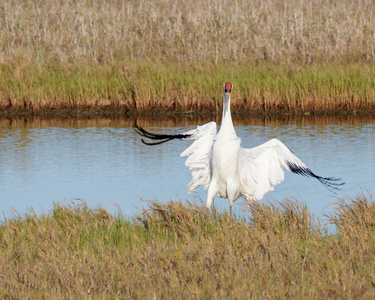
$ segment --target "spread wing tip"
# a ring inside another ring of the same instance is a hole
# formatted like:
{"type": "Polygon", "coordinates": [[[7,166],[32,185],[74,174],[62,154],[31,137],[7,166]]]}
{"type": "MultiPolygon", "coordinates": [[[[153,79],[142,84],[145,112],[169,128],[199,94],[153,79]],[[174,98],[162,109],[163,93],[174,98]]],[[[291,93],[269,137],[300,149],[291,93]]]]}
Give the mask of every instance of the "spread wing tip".
{"type": "Polygon", "coordinates": [[[157,142],[147,142],[143,139],[141,139],[142,143],[149,146],[159,145],[174,139],[180,139],[187,138],[191,136],[191,134],[178,134],[174,135],[160,134],[150,133],[152,132],[147,131],[135,123],[134,125],[134,129],[140,136],[153,140],[160,140],[157,142]]]}
{"type": "Polygon", "coordinates": [[[340,186],[344,185],[345,183],[344,181],[343,183],[341,178],[329,177],[323,177],[319,176],[314,173],[307,167],[303,166],[299,166],[293,163],[287,162],[287,164],[291,172],[304,176],[311,177],[315,178],[320,182],[327,188],[333,192],[335,192],[332,190],[341,190],[340,186]]]}

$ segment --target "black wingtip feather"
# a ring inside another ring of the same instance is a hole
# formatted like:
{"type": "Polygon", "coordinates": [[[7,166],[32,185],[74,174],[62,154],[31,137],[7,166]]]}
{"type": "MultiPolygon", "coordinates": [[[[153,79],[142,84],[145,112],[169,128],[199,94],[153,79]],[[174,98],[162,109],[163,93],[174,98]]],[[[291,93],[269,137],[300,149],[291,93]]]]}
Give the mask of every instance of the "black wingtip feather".
{"type": "Polygon", "coordinates": [[[142,143],[149,146],[159,145],[165,143],[174,139],[180,139],[187,138],[191,136],[190,134],[179,134],[173,135],[161,134],[157,134],[146,131],[146,130],[139,126],[135,123],[134,125],[134,129],[139,135],[152,140],[160,140],[157,142],[147,142],[143,139],[141,139],[142,143]]]}
{"type": "Polygon", "coordinates": [[[297,164],[290,163],[288,162],[287,164],[291,172],[304,176],[311,177],[315,178],[321,182],[326,188],[335,193],[334,190],[341,190],[340,187],[341,186],[345,184],[344,182],[339,182],[343,179],[339,178],[331,177],[322,177],[315,174],[308,168],[301,167],[296,165],[297,164]]]}

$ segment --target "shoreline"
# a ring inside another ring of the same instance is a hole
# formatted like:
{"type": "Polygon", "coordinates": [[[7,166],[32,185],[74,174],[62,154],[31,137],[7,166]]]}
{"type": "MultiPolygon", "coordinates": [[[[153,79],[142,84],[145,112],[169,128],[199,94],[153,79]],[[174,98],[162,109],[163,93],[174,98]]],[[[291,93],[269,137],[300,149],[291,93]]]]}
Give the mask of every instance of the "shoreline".
{"type": "MultiPolygon", "coordinates": [[[[82,108],[80,107],[73,107],[69,108],[57,108],[39,109],[35,110],[31,109],[0,109],[0,118],[17,118],[21,117],[28,118],[36,117],[47,118],[94,118],[98,117],[111,118],[148,118],[152,119],[198,117],[207,118],[214,118],[221,115],[221,110],[216,110],[212,108],[206,108],[194,110],[193,109],[185,110],[175,110],[160,108],[156,108],[144,110],[127,109],[123,107],[116,108],[112,107],[101,108],[89,107],[82,108]]],[[[243,109],[236,107],[232,109],[232,116],[235,118],[272,118],[276,119],[310,117],[344,117],[348,116],[359,117],[375,117],[375,108],[341,109],[334,108],[323,110],[309,110],[305,111],[301,110],[292,111],[284,109],[274,109],[266,111],[259,109],[243,109]]]]}

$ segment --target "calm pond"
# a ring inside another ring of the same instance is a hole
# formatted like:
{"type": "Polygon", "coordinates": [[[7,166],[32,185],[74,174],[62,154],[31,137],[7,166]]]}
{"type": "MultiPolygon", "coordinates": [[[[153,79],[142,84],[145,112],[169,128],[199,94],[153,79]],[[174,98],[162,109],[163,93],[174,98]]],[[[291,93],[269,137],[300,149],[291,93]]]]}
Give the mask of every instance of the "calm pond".
{"type": "MultiPolygon", "coordinates": [[[[124,119],[49,120],[41,119],[0,119],[0,212],[7,217],[12,215],[12,207],[19,212],[25,212],[31,207],[38,213],[51,211],[54,202],[59,203],[84,200],[92,207],[102,206],[112,212],[118,211],[115,202],[126,216],[130,216],[138,212],[138,208],[148,206],[140,199],[149,200],[154,199],[165,202],[178,199],[196,201],[200,198],[205,201],[207,191],[200,187],[195,194],[188,194],[187,184],[190,180],[190,174],[179,155],[191,143],[187,141],[176,141],[152,147],[143,145],[140,138],[133,129],[134,120],[124,119]]],[[[287,197],[295,197],[306,204],[312,213],[320,217],[333,211],[331,204],[337,202],[337,197],[354,196],[361,191],[375,194],[375,120],[367,118],[328,118],[309,118],[281,121],[247,120],[234,120],[238,136],[242,138],[242,147],[253,147],[275,137],[283,142],[318,175],[340,177],[347,183],[338,194],[332,193],[316,180],[286,172],[286,180],[275,187],[275,191],[268,193],[263,201],[279,201],[287,197]]],[[[139,120],[139,124],[151,131],[168,133],[181,132],[210,121],[193,118],[180,120],[159,120],[155,121],[139,120]]],[[[228,200],[216,198],[214,204],[221,208],[229,208],[228,200]]],[[[232,207],[239,212],[244,201],[240,199],[232,207]]]]}

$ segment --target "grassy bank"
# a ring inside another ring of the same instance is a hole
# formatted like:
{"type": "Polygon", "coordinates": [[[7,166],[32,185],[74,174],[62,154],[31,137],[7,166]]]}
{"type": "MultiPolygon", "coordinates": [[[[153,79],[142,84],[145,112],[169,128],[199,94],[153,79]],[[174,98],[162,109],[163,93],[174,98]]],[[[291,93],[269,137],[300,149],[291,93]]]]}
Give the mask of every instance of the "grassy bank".
{"type": "Polygon", "coordinates": [[[291,67],[266,63],[255,65],[238,65],[234,63],[223,65],[186,65],[170,63],[146,63],[137,61],[130,63],[125,61],[111,64],[50,65],[36,69],[26,62],[23,68],[17,68],[10,64],[1,64],[0,83],[2,87],[0,95],[0,108],[4,110],[22,110],[39,111],[53,109],[111,109],[134,114],[152,110],[163,112],[221,112],[222,84],[230,80],[234,85],[232,100],[232,106],[235,112],[246,114],[254,113],[259,114],[278,111],[290,114],[297,113],[312,113],[362,110],[368,112],[375,110],[375,64],[364,64],[313,66],[291,67]]]}
{"type": "Polygon", "coordinates": [[[256,113],[279,111],[287,113],[354,111],[375,111],[375,87],[373,4],[367,1],[342,1],[335,3],[317,0],[309,1],[284,1],[278,0],[256,1],[218,1],[194,2],[161,0],[149,1],[58,1],[5,0],[0,3],[0,107],[3,115],[10,111],[40,112],[44,110],[83,109],[99,109],[115,110],[127,114],[135,114],[153,110],[160,112],[220,111],[221,85],[226,81],[233,81],[235,88],[233,96],[235,110],[248,113],[251,109],[256,113]]]}
{"type": "Polygon", "coordinates": [[[51,213],[37,216],[31,212],[3,222],[0,227],[0,294],[2,298],[112,298],[236,298],[370,298],[374,297],[375,271],[374,233],[375,213],[374,202],[361,194],[355,199],[340,200],[333,215],[328,220],[337,227],[337,233],[328,233],[310,214],[306,206],[297,202],[286,200],[280,203],[266,204],[252,203],[247,206],[244,216],[231,218],[226,212],[210,212],[202,206],[188,203],[172,202],[167,204],[153,203],[136,217],[113,216],[103,209],[91,209],[84,204],[63,206],[56,205],[51,213]]]}

